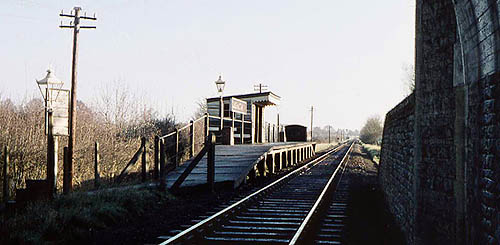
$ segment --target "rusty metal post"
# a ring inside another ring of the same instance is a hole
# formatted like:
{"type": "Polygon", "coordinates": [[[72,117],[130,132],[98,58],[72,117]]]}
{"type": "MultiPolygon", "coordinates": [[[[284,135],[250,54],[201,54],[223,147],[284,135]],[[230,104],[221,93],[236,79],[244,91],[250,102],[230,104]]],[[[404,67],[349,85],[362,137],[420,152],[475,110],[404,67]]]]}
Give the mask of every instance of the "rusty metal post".
{"type": "Polygon", "coordinates": [[[3,202],[7,203],[8,200],[9,202],[9,172],[8,165],[9,159],[8,146],[4,146],[3,157],[3,198],[3,202]]]}
{"type": "Polygon", "coordinates": [[[192,119],[190,122],[191,126],[190,127],[190,134],[191,138],[190,136],[191,146],[190,153],[190,157],[192,157],[194,156],[195,148],[195,135],[194,126],[194,122],[192,119]]]}
{"type": "Polygon", "coordinates": [[[160,156],[159,154],[160,162],[160,182],[159,187],[161,191],[165,191],[166,189],[166,162],[164,138],[159,140],[160,148],[159,146],[160,156]]]}
{"type": "Polygon", "coordinates": [[[97,189],[100,187],[100,182],[99,165],[100,158],[99,155],[99,143],[97,142],[95,142],[94,149],[94,188],[97,189]]]}
{"type": "Polygon", "coordinates": [[[207,181],[208,187],[211,192],[214,192],[215,188],[215,142],[216,138],[214,134],[210,134],[210,135],[207,139],[207,140],[206,144],[208,148],[207,157],[207,181]]]}
{"type": "Polygon", "coordinates": [[[159,172],[160,156],[159,157],[160,152],[159,145],[160,145],[160,141],[159,136],[155,136],[154,141],[154,165],[153,176],[154,180],[158,180],[159,176],[159,172]]]}
{"type": "Polygon", "coordinates": [[[145,137],[142,137],[141,140],[142,155],[141,162],[141,181],[144,182],[147,180],[147,159],[146,142],[147,142],[145,137]]]}
{"type": "Polygon", "coordinates": [[[65,194],[69,194],[72,190],[72,165],[70,159],[69,149],[68,147],[64,147],[63,168],[64,166],[63,181],[63,193],[65,194]]]}

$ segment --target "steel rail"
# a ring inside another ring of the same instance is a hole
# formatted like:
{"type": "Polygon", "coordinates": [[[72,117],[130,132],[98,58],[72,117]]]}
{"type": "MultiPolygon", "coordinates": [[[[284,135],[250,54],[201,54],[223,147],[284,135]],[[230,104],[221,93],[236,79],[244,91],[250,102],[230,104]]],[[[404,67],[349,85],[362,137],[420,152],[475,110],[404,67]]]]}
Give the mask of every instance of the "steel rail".
{"type": "Polygon", "coordinates": [[[328,189],[330,188],[331,184],[335,178],[339,169],[341,169],[342,165],[343,165],[345,160],[349,154],[354,144],[354,142],[352,142],[349,148],[346,152],[338,166],[335,170],[334,172],[325,186],[320,195],[311,209],[308,213],[306,217],[302,222],[298,229],[291,240],[289,244],[292,245],[296,244],[300,237],[303,233],[304,232],[306,227],[322,201],[328,189]]]}
{"type": "Polygon", "coordinates": [[[338,150],[338,149],[344,145],[340,145],[331,150],[327,151],[320,156],[301,167],[291,172],[277,180],[259,190],[255,192],[235,203],[231,205],[211,216],[201,221],[187,229],[181,232],[167,240],[159,244],[162,245],[169,244],[190,233],[205,225],[214,220],[220,216],[232,210],[240,205],[270,188],[276,185],[284,180],[308,167],[313,166],[318,163],[324,159],[332,153],[338,150]]]}

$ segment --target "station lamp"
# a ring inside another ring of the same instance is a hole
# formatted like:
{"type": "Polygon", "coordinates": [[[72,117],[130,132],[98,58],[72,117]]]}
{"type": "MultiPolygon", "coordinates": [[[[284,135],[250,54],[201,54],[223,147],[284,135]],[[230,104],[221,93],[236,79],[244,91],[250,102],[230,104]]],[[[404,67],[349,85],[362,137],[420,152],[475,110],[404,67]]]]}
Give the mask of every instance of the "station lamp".
{"type": "Polygon", "coordinates": [[[223,96],[222,95],[225,85],[225,80],[224,82],[221,78],[221,75],[219,75],[219,77],[217,81],[215,81],[216,87],[217,85],[217,89],[219,93],[219,95],[223,96]]]}
{"type": "Polygon", "coordinates": [[[221,78],[221,75],[219,75],[219,77],[217,81],[215,81],[216,86],[219,93],[220,98],[219,105],[220,127],[219,130],[222,131],[223,127],[224,108],[223,101],[223,96],[222,98],[224,88],[225,86],[225,80],[224,82],[221,78]]]}
{"type": "Polygon", "coordinates": [[[53,100],[49,91],[49,90],[54,89],[59,89],[63,86],[64,82],[57,78],[49,68],[45,77],[46,78],[44,78],[40,80],[36,80],[38,86],[43,98],[45,102],[46,107],[50,106],[50,101],[53,100]]]}

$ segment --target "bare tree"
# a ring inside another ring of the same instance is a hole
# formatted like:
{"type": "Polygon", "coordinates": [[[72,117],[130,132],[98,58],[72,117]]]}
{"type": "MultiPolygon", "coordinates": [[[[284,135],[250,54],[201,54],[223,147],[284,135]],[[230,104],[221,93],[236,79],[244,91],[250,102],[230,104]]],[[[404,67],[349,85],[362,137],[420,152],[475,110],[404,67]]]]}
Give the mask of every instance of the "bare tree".
{"type": "Polygon", "coordinates": [[[402,67],[403,73],[403,77],[402,79],[405,85],[405,93],[408,95],[414,92],[415,90],[415,68],[413,64],[404,64],[402,67]]]}
{"type": "Polygon", "coordinates": [[[200,118],[205,115],[205,114],[207,111],[207,103],[206,98],[201,98],[196,101],[197,107],[197,108],[192,117],[192,120],[195,120],[200,118]]]}
{"type": "Polygon", "coordinates": [[[376,143],[381,139],[383,130],[382,121],[380,117],[381,116],[375,115],[368,118],[360,132],[360,138],[363,142],[368,144],[372,144],[376,143]]]}

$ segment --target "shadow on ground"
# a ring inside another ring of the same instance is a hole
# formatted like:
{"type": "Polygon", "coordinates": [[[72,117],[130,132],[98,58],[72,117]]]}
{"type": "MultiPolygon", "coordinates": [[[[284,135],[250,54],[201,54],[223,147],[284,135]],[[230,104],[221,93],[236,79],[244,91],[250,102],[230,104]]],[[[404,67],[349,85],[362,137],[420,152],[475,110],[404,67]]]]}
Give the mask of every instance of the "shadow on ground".
{"type": "Polygon", "coordinates": [[[356,145],[349,161],[349,172],[351,191],[347,213],[349,217],[346,224],[345,244],[405,244],[403,235],[399,229],[395,224],[393,216],[388,211],[387,206],[384,201],[382,193],[378,185],[377,176],[377,165],[370,159],[366,153],[361,152],[361,147],[356,145]]]}

